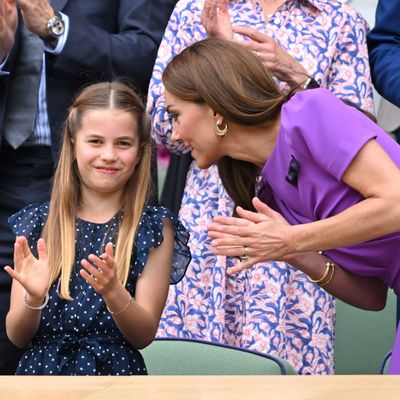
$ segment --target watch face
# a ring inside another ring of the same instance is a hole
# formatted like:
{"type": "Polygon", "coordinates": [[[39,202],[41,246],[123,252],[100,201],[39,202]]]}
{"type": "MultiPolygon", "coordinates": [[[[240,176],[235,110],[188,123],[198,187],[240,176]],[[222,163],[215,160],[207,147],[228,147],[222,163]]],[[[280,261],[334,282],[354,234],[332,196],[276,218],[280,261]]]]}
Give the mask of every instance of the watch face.
{"type": "Polygon", "coordinates": [[[50,19],[48,24],[49,32],[51,35],[56,36],[61,36],[64,32],[64,24],[63,20],[56,16],[54,16],[54,17],[50,19]]]}

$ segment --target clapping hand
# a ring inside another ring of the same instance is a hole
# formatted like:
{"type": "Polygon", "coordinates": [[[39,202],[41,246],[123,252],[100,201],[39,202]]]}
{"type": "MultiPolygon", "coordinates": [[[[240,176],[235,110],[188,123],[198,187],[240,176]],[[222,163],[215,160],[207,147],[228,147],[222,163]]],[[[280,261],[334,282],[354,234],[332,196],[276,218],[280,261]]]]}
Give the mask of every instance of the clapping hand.
{"type": "Polygon", "coordinates": [[[118,279],[117,274],[117,265],[115,261],[113,249],[113,245],[110,241],[105,247],[105,251],[102,255],[101,258],[93,254],[89,254],[88,259],[82,259],[81,264],[84,268],[80,272],[81,276],[93,287],[96,292],[104,296],[114,289],[116,286],[121,284],[118,279]]]}
{"type": "Polygon", "coordinates": [[[271,71],[274,76],[279,80],[287,83],[291,88],[304,82],[307,78],[308,74],[301,64],[279,45],[276,41],[266,34],[250,27],[238,26],[232,26],[228,8],[228,0],[206,0],[201,15],[201,20],[209,38],[219,38],[227,40],[232,40],[235,33],[246,37],[251,40],[241,40],[240,43],[256,53],[260,59],[271,71]]]}
{"type": "Polygon", "coordinates": [[[37,241],[38,258],[34,257],[29,247],[27,239],[21,236],[22,237],[17,237],[14,246],[14,269],[9,266],[4,268],[9,275],[23,286],[29,296],[29,304],[36,304],[40,305],[48,292],[50,275],[50,268],[48,259],[46,243],[42,238],[37,241]]]}
{"type": "Polygon", "coordinates": [[[0,64],[3,62],[6,56],[10,51],[14,45],[16,26],[17,28],[17,11],[16,7],[15,0],[1,0],[0,3],[0,64]]]}
{"type": "Polygon", "coordinates": [[[290,247],[291,239],[291,227],[283,217],[263,203],[257,198],[253,198],[253,205],[258,212],[247,211],[240,207],[237,207],[237,212],[240,218],[219,216],[214,218],[214,222],[208,226],[208,236],[213,239],[211,243],[214,248],[214,253],[218,255],[232,256],[239,257],[241,262],[228,270],[228,274],[232,274],[245,269],[249,268],[256,263],[274,260],[284,260],[292,251],[290,247]]]}
{"type": "Polygon", "coordinates": [[[271,71],[274,76],[281,81],[286,82],[291,88],[303,82],[307,79],[308,75],[307,71],[303,68],[301,64],[296,60],[276,42],[276,41],[266,34],[249,27],[235,26],[232,28],[234,33],[237,33],[252,40],[245,40],[239,42],[256,53],[260,59],[271,71]]]}
{"type": "Polygon", "coordinates": [[[229,14],[228,7],[228,0],[205,0],[204,6],[201,15],[201,20],[204,27],[207,33],[208,37],[213,38],[219,38],[227,40],[231,40],[233,37],[232,27],[229,14]]]}

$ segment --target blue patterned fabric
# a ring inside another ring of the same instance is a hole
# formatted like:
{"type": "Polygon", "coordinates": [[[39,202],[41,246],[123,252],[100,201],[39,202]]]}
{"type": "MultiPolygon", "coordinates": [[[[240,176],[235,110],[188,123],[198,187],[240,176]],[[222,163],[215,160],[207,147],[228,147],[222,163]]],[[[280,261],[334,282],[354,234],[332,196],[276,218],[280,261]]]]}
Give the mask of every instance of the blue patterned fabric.
{"type": "MultiPolygon", "coordinates": [[[[122,213],[120,212],[105,224],[92,223],[80,219],[76,220],[76,261],[70,282],[71,301],[60,299],[57,293],[57,283],[53,284],[49,291],[49,304],[42,311],[39,329],[21,360],[16,374],[57,375],[130,375],[147,373],[143,359],[139,352],[130,345],[121,333],[107,309],[103,299],[79,274],[81,259],[92,253],[100,256],[103,251],[102,244],[115,240],[122,213]]],[[[136,282],[146,264],[150,249],[157,247],[162,243],[163,219],[168,219],[174,224],[175,238],[175,247],[171,279],[172,284],[178,282],[183,276],[190,259],[190,252],[186,245],[189,235],[174,215],[164,208],[147,206],[143,214],[137,237],[137,243],[132,255],[132,264],[126,288],[134,297],[136,282]]],[[[36,255],[36,245],[48,215],[48,203],[40,205],[30,205],[11,217],[9,221],[15,235],[27,237],[32,251],[36,255]]]]}
{"type": "MultiPolygon", "coordinates": [[[[226,274],[227,268],[232,267],[237,260],[214,255],[206,229],[216,215],[232,215],[233,205],[222,184],[215,165],[203,171],[193,161],[188,173],[179,216],[191,235],[189,244],[193,259],[183,280],[171,288],[159,328],[157,336],[201,339],[240,347],[284,358],[301,374],[332,374],[334,370],[333,358],[335,306],[333,297],[307,279],[306,275],[284,262],[260,263],[231,277],[226,274]]],[[[373,113],[373,101],[366,38],[369,29],[365,20],[358,12],[336,0],[286,0],[267,20],[259,0],[233,0],[228,2],[232,25],[250,26],[268,35],[301,64],[319,83],[340,98],[347,100],[373,113]]],[[[207,37],[200,16],[205,0],[180,0],[173,11],[160,46],[150,85],[147,106],[153,122],[153,136],[155,141],[174,153],[188,151],[182,143],[171,140],[171,119],[166,110],[162,72],[174,56],[193,43],[207,37]]],[[[281,88],[287,91],[287,85],[281,82],[281,88]]],[[[234,39],[244,40],[239,34],[234,39]]]]}

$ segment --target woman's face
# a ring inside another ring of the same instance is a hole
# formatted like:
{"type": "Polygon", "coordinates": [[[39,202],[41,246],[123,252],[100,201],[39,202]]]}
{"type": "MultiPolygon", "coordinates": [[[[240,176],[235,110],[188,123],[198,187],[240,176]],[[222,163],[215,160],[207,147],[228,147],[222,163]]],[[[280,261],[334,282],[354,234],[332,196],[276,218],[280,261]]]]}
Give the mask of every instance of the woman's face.
{"type": "Polygon", "coordinates": [[[203,169],[208,168],[222,157],[223,142],[223,138],[217,136],[214,132],[214,126],[217,121],[222,121],[222,117],[218,117],[208,105],[186,101],[178,98],[165,90],[166,107],[173,120],[173,132],[171,138],[174,141],[182,141],[186,147],[191,150],[192,157],[195,159],[199,167],[203,169]]]}

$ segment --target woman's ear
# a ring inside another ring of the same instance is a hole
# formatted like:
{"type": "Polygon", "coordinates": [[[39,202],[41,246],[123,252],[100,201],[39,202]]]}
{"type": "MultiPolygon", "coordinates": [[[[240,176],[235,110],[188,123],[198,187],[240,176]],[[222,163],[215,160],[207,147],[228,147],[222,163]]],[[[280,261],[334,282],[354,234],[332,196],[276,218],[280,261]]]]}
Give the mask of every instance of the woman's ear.
{"type": "Polygon", "coordinates": [[[213,111],[214,122],[219,125],[223,123],[224,121],[224,117],[215,111],[213,111]]]}

